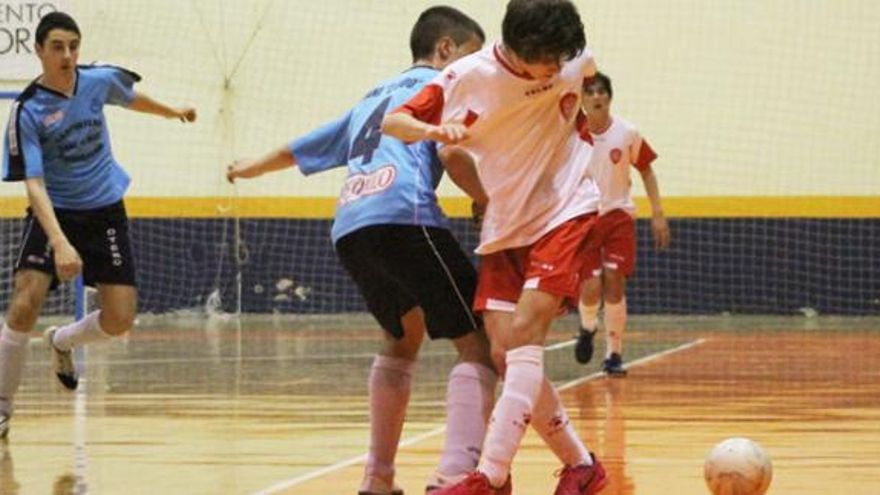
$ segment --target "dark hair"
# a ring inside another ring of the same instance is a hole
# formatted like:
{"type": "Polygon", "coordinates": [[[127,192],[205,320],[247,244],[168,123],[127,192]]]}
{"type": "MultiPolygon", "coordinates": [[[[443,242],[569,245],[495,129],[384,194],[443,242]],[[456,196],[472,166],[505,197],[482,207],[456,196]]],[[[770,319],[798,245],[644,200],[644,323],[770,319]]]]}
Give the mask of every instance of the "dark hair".
{"type": "Polygon", "coordinates": [[[410,47],[414,61],[431,56],[438,40],[446,35],[458,44],[466,43],[475,34],[481,41],[485,41],[485,34],[477,22],[457,9],[446,6],[436,6],[427,9],[420,15],[412,30],[410,38],[410,47]]]}
{"type": "Polygon", "coordinates": [[[607,93],[609,96],[609,98],[613,98],[613,91],[611,79],[605,74],[601,72],[597,72],[593,77],[587,78],[584,79],[582,88],[585,90],[597,83],[599,83],[607,93]]]}
{"type": "Polygon", "coordinates": [[[36,43],[42,46],[50,31],[54,29],[60,29],[75,33],[78,37],[82,37],[77,23],[71,16],[63,12],[56,11],[48,14],[42,17],[38,25],[36,32],[36,43]]]}
{"type": "Polygon", "coordinates": [[[502,37],[504,44],[520,58],[528,63],[568,60],[575,58],[584,50],[586,43],[584,28],[576,7],[568,0],[510,0],[502,24],[502,37]]]}

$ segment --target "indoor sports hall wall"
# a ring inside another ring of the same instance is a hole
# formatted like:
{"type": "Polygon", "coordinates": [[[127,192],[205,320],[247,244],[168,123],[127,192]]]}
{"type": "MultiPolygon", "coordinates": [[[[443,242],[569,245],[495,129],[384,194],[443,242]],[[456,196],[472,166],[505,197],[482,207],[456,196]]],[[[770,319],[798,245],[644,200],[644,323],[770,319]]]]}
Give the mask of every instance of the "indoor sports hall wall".
{"type": "MultiPolygon", "coordinates": [[[[635,312],[670,313],[880,313],[880,104],[874,92],[880,76],[880,3],[853,0],[708,2],[696,0],[578,2],[598,64],[615,79],[615,112],[637,123],[659,153],[657,171],[674,235],[673,249],[660,255],[652,251],[646,222],[640,223],[640,268],[631,286],[630,306],[635,312]]],[[[81,63],[98,60],[128,67],[145,77],[139,89],[164,101],[196,104],[200,122],[188,127],[115,109],[108,110],[115,153],[134,178],[130,198],[145,310],[155,311],[207,306],[256,312],[337,312],[363,309],[354,290],[337,265],[326,233],[342,175],[331,173],[306,179],[294,170],[230,187],[222,179],[223,168],[234,158],[263,153],[347,109],[377,81],[408,67],[408,31],[420,11],[434,3],[420,0],[285,0],[153,0],[149,1],[71,0],[67,2],[84,32],[81,63]]],[[[0,193],[0,269],[7,273],[14,257],[23,202],[20,184],[1,184],[0,193]]],[[[492,39],[498,37],[505,2],[498,0],[445,1],[473,15],[492,39]]],[[[0,3],[0,64],[4,63],[5,33],[27,13],[21,5],[52,2],[12,1],[0,3]]],[[[442,185],[448,211],[459,216],[468,208],[453,186],[442,185]]],[[[456,231],[467,244],[475,242],[466,220],[456,220],[456,231]]],[[[22,89],[27,80],[0,80],[0,93],[22,89]]],[[[10,278],[0,281],[0,307],[5,307],[10,278]]],[[[10,100],[0,100],[0,113],[6,115],[10,100]]],[[[633,190],[644,194],[636,177],[633,190]]]]}

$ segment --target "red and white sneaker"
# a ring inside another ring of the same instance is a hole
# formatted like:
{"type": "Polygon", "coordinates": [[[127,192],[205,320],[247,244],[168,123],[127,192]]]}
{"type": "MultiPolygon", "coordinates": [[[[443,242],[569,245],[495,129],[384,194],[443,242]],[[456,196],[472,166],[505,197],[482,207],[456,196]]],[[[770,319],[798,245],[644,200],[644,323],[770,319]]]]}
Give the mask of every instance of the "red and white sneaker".
{"type": "Polygon", "coordinates": [[[607,482],[607,478],[605,469],[592,453],[593,465],[565,466],[557,475],[559,479],[554,495],[595,495],[604,488],[607,482]]]}
{"type": "Polygon", "coordinates": [[[478,471],[471,473],[462,480],[454,484],[446,486],[432,492],[431,495],[511,495],[512,491],[512,485],[510,476],[502,487],[496,488],[491,485],[486,475],[478,471]]]}
{"type": "Polygon", "coordinates": [[[464,479],[468,475],[464,474],[453,476],[448,476],[435,471],[429,478],[426,484],[425,493],[427,495],[434,495],[434,493],[442,488],[458,482],[464,479]]]}

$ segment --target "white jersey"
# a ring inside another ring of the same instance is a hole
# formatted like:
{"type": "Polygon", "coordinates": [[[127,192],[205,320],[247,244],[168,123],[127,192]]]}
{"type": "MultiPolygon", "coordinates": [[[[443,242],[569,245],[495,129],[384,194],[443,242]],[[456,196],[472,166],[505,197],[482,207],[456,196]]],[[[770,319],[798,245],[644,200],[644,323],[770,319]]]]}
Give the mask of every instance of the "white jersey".
{"type": "Polygon", "coordinates": [[[600,192],[599,214],[603,215],[616,209],[624,210],[635,216],[636,209],[631,192],[630,166],[642,170],[648,169],[657,156],[648,143],[643,139],[635,126],[626,120],[612,116],[610,125],[603,133],[591,133],[594,148],[589,165],[590,174],[595,180],[600,192]]]}
{"type": "Polygon", "coordinates": [[[532,244],[549,231],[570,219],[598,209],[598,191],[584,167],[592,152],[588,133],[581,134],[576,131],[583,79],[594,75],[596,70],[591,52],[587,50],[563,66],[561,73],[549,81],[543,82],[516,73],[503,58],[499,44],[495,44],[450,65],[418,95],[400,109],[423,121],[433,123],[461,122],[468,126],[468,139],[458,144],[476,158],[480,178],[489,198],[488,210],[485,214],[478,253],[483,254],[532,244]]]}

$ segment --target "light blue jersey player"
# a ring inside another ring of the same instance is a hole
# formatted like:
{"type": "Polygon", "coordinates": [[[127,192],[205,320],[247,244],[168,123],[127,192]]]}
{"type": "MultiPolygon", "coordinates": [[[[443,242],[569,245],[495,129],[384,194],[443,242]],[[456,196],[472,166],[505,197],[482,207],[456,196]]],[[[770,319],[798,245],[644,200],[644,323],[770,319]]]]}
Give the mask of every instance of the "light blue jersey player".
{"type": "MultiPolygon", "coordinates": [[[[339,259],[360,290],[368,308],[385,331],[386,343],[375,358],[369,380],[371,439],[360,495],[393,495],[401,493],[394,485],[394,461],[409,397],[411,372],[426,330],[430,337],[451,339],[462,358],[450,373],[447,396],[447,439],[437,471],[427,483],[431,491],[475,469],[485,430],[485,412],[493,405],[496,376],[481,323],[471,309],[476,286],[476,271],[448,228],[448,221],[438,205],[435,190],[444,172],[434,143],[408,144],[382,135],[380,127],[384,116],[416,94],[447,64],[480,48],[485,38],[479,24],[451,7],[432,7],[423,12],[413,29],[410,42],[414,67],[374,87],[353,109],[337,119],[259,159],[238,161],[226,169],[229,181],[296,166],[306,175],[345,165],[349,171],[340,195],[331,234],[339,259]]],[[[471,161],[457,159],[446,165],[454,181],[476,200],[486,200],[471,161]]]]}
{"type": "Polygon", "coordinates": [[[438,159],[435,142],[423,141],[408,145],[396,139],[383,137],[380,127],[385,114],[403,104],[438,74],[438,70],[430,66],[417,65],[371,90],[358,104],[343,116],[290,143],[289,149],[302,173],[308,175],[340,166],[348,166],[348,175],[339,197],[331,234],[334,244],[342,237],[361,228],[373,225],[414,225],[448,228],[448,221],[439,206],[435,191],[443,174],[443,168],[438,159]]]}
{"type": "Polygon", "coordinates": [[[76,70],[76,81],[73,95],[69,96],[33,81],[13,102],[4,141],[3,181],[19,181],[29,178],[42,177],[53,207],[68,210],[87,210],[109,205],[121,201],[131,179],[113,157],[108,129],[103,110],[105,104],[129,106],[135,97],[133,86],[141,77],[125,69],[109,66],[78,66],[76,70]]]}
{"type": "Polygon", "coordinates": [[[97,287],[102,308],[71,324],[47,330],[45,335],[59,382],[69,390],[77,389],[78,377],[72,358],[73,347],[125,334],[133,325],[137,304],[134,268],[123,196],[131,180],[113,157],[107,125],[103,110],[107,104],[189,122],[197,118],[194,108],[171,108],[132,89],[140,77],[116,66],[77,66],[81,36],[78,25],[69,15],[55,11],[44,16],[37,27],[35,48],[44,72],[22,92],[12,105],[4,137],[2,180],[24,182],[29,204],[15,266],[13,292],[0,335],[0,439],[8,434],[14,396],[18,388],[27,355],[28,333],[33,329],[48,290],[60,280],[69,280],[82,271],[85,283],[97,287]]]}

